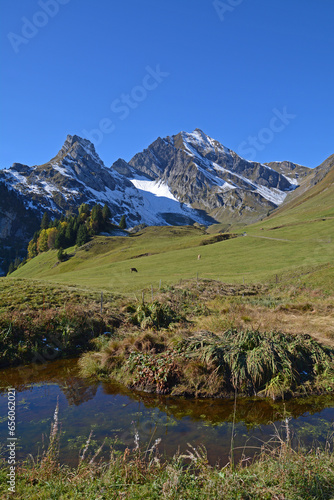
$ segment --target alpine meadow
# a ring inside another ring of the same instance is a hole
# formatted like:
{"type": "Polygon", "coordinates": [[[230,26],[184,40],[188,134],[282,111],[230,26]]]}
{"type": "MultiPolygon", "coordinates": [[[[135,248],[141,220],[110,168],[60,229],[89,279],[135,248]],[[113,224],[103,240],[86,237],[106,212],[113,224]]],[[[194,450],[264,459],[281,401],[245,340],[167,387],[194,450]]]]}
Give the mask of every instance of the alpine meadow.
{"type": "Polygon", "coordinates": [[[3,116],[0,182],[0,497],[4,499],[211,499],[305,500],[334,498],[334,246],[333,65],[329,64],[334,47],[332,23],[334,12],[331,2],[291,0],[288,7],[281,2],[199,1],[85,2],[77,0],[14,0],[2,6],[3,116]]]}

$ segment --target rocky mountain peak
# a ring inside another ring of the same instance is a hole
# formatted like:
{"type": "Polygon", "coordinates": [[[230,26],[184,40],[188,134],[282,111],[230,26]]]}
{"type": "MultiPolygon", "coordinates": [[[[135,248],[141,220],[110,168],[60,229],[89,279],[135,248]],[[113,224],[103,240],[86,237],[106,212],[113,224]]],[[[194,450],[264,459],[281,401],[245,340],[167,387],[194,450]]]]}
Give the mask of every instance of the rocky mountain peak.
{"type": "Polygon", "coordinates": [[[221,154],[231,154],[232,152],[217,141],[206,134],[200,129],[196,128],[193,132],[189,133],[183,131],[179,134],[181,137],[186,150],[190,150],[192,154],[194,149],[202,155],[205,156],[215,153],[219,152],[221,154]]]}
{"type": "Polygon", "coordinates": [[[88,139],[84,139],[77,135],[68,135],[61,149],[57,154],[57,158],[62,158],[66,156],[69,156],[75,159],[82,157],[89,157],[93,160],[100,165],[104,165],[102,161],[96,153],[94,145],[88,139]]]}
{"type": "Polygon", "coordinates": [[[138,171],[166,184],[175,197],[180,201],[198,209],[204,210],[210,216],[222,221],[227,221],[236,219],[254,221],[274,207],[282,203],[288,192],[298,187],[296,181],[289,178],[284,174],[262,164],[245,160],[234,152],[206,134],[201,129],[197,128],[192,132],[182,131],[171,137],[159,138],[146,149],[136,155],[130,160],[129,164],[138,171]]]}

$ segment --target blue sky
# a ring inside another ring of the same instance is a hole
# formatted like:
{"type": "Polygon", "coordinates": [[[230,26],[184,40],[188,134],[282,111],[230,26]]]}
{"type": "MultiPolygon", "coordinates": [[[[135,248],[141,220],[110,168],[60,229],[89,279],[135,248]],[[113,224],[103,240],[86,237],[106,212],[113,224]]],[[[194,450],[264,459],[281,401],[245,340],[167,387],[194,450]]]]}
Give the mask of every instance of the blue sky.
{"type": "Polygon", "coordinates": [[[1,123],[0,168],[9,167],[14,161],[31,165],[44,163],[57,153],[69,133],[92,139],[101,158],[108,167],[119,157],[129,160],[157,138],[199,128],[248,159],[259,161],[288,160],[314,168],[334,152],[334,63],[333,0],[122,0],[1,0],[1,51],[2,71],[0,101],[1,123]]]}

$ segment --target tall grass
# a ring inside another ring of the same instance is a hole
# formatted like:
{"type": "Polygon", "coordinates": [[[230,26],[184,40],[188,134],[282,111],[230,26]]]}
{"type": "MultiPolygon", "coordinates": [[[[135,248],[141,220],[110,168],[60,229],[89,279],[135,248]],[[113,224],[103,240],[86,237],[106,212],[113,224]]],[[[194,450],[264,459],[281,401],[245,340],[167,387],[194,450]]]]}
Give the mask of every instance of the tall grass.
{"type": "Polygon", "coordinates": [[[33,310],[9,312],[0,315],[0,367],[32,362],[53,360],[58,357],[77,356],[91,347],[91,340],[99,336],[106,331],[112,331],[119,320],[111,315],[102,316],[93,310],[83,311],[81,307],[67,304],[64,308],[53,308],[37,311],[33,310]]]}
{"type": "Polygon", "coordinates": [[[198,332],[193,335],[169,332],[151,332],[133,335],[127,335],[117,340],[112,340],[98,352],[85,354],[79,361],[83,377],[103,373],[135,389],[165,394],[179,395],[232,397],[236,390],[239,395],[272,397],[274,399],[287,397],[292,394],[304,395],[314,392],[334,391],[334,350],[319,344],[308,336],[297,336],[275,332],[262,332],[251,330],[236,330],[232,329],[218,336],[209,332],[198,332]]]}
{"type": "MultiPolygon", "coordinates": [[[[18,465],[16,476],[16,498],[20,500],[33,499],[114,499],[118,498],[135,499],[203,499],[214,498],[220,500],[250,499],[269,500],[275,499],[304,500],[334,498],[334,468],[333,435],[329,436],[324,448],[315,447],[310,451],[292,450],[288,420],[284,421],[282,429],[275,428],[275,434],[271,440],[259,447],[256,457],[249,459],[246,446],[241,460],[236,465],[231,461],[224,466],[210,466],[205,448],[201,445],[195,446],[188,444],[188,449],[184,454],[176,453],[172,459],[163,459],[159,453],[159,439],[142,450],[139,435],[135,430],[133,446],[119,454],[111,445],[109,461],[103,462],[97,460],[103,444],[95,451],[90,448],[92,432],[88,438],[80,454],[78,466],[73,468],[60,464],[57,444],[60,431],[57,405],[51,430],[48,448],[40,459],[29,458],[18,465]]],[[[0,460],[0,494],[2,499],[13,498],[7,491],[6,480],[7,469],[5,459],[0,460]]]]}

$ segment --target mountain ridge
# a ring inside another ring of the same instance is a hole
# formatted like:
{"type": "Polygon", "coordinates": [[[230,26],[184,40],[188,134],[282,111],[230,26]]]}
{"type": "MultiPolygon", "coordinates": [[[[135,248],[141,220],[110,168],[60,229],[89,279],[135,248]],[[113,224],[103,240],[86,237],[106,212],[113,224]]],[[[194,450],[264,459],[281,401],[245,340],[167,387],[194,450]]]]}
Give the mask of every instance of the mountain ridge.
{"type": "MultiPolygon", "coordinates": [[[[228,224],[238,222],[251,223],[264,217],[268,212],[278,208],[286,200],[293,198],[295,192],[315,183],[323,174],[324,168],[311,169],[288,162],[274,162],[263,164],[246,160],[199,129],[190,133],[182,131],[175,135],[163,138],[159,137],[144,150],[138,153],[128,162],[120,158],[107,168],[89,140],[76,135],[68,135],[61,148],[53,158],[44,164],[31,166],[16,162],[9,168],[0,171],[0,182],[11,192],[16,193],[31,217],[40,218],[43,212],[47,211],[54,217],[67,212],[75,212],[81,203],[107,203],[112,213],[112,221],[117,224],[122,215],[126,215],[129,227],[140,224],[155,225],[181,225],[198,223],[208,225],[222,221],[228,224]]],[[[11,226],[19,227],[19,216],[2,206],[0,213],[0,245],[9,239],[21,240],[23,250],[27,239],[22,230],[8,231],[8,220],[18,220],[11,226]]]]}
{"type": "Polygon", "coordinates": [[[296,184],[290,181],[286,176],[263,164],[246,160],[207,135],[199,129],[195,129],[192,133],[181,132],[176,135],[158,139],[141,152],[137,154],[127,163],[138,171],[154,179],[159,179],[168,184],[172,192],[179,200],[196,208],[203,209],[211,216],[219,221],[230,219],[243,218],[243,212],[249,212],[246,222],[252,222],[283,202],[286,192],[296,189],[296,184]]]}

